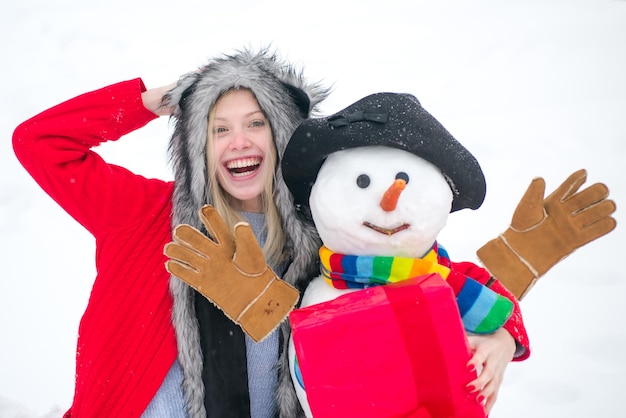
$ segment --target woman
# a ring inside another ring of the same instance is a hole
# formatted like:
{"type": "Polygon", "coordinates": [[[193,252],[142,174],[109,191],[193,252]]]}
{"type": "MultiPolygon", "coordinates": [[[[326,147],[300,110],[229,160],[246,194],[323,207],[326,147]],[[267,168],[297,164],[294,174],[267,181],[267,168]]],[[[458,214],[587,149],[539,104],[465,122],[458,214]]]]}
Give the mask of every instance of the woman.
{"type": "MultiPolygon", "coordinates": [[[[165,270],[164,245],[172,241],[172,228],[183,223],[202,231],[203,227],[197,212],[207,203],[213,205],[229,226],[242,219],[251,223],[269,264],[282,279],[302,290],[308,279],[318,274],[317,257],[320,242],[312,226],[299,220],[277,164],[292,133],[301,121],[307,119],[329,92],[319,84],[306,81],[301,73],[269,51],[243,51],[211,60],[207,65],[182,77],[176,85],[147,90],[140,79],[118,83],[71,99],[46,111],[21,124],[14,132],[13,143],[16,155],[35,180],[63,208],[96,237],[97,276],[79,328],[76,363],[76,383],[74,400],[65,417],[115,416],[134,417],[280,417],[292,418],[301,414],[282,349],[290,328],[286,324],[260,343],[254,343],[212,303],[165,270]],[[172,114],[177,124],[169,146],[176,179],[172,182],[148,179],[106,162],[91,149],[104,141],[115,141],[159,116],[172,114]]],[[[510,357],[497,338],[486,339],[479,345],[475,356],[496,371],[484,379],[497,385],[510,357]]]]}
{"type": "MultiPolygon", "coordinates": [[[[315,274],[318,244],[313,228],[302,223],[295,216],[288,192],[275,166],[294,128],[326,97],[328,90],[316,83],[307,82],[299,72],[266,49],[259,52],[244,51],[214,59],[196,72],[185,75],[166,96],[161,97],[171,86],[146,91],[140,78],[84,94],[54,107],[21,124],[14,132],[14,149],[21,163],[51,197],[95,236],[97,247],[97,276],[78,333],[75,399],[66,416],[188,416],[192,417],[273,416],[277,409],[273,391],[278,374],[273,369],[279,354],[279,331],[257,344],[244,337],[244,333],[208,301],[165,270],[164,245],[172,240],[171,226],[183,223],[201,228],[198,211],[206,202],[214,205],[229,225],[243,218],[252,224],[276,273],[293,285],[315,274]],[[175,173],[175,182],[147,179],[105,162],[91,149],[104,141],[114,141],[158,117],[171,112],[177,123],[170,147],[175,173]],[[231,109],[242,110],[241,105],[253,109],[249,126],[231,109]],[[229,161],[238,163],[238,169],[222,165],[229,161]]],[[[282,408],[288,410],[296,407],[295,397],[282,408]]]]}

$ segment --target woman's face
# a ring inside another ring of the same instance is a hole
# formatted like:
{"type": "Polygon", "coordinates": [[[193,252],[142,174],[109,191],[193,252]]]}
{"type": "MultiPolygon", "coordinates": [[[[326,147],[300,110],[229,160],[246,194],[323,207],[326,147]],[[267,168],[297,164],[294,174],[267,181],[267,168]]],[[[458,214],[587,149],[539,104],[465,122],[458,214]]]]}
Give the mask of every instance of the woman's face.
{"type": "Polygon", "coordinates": [[[230,204],[234,209],[252,212],[258,212],[262,210],[261,195],[268,181],[268,176],[273,176],[273,168],[267,160],[266,156],[268,152],[273,152],[273,142],[271,128],[252,93],[245,89],[228,91],[218,99],[213,109],[213,119],[210,124],[212,130],[209,134],[214,163],[216,163],[216,174],[219,183],[230,198],[230,204]]]}

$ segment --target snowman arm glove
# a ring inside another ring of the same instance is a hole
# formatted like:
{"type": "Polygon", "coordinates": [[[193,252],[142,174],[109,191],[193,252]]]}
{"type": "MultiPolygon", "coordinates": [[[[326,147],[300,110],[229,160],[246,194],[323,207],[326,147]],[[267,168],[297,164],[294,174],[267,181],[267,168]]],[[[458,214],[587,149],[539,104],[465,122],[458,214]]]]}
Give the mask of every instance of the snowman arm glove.
{"type": "Polygon", "coordinates": [[[579,191],[587,176],[586,170],[582,169],[570,175],[554,192],[544,199],[545,181],[541,178],[535,178],[530,185],[516,208],[509,228],[498,237],[488,242],[477,251],[477,255],[487,270],[514,294],[520,300],[524,297],[540,277],[561,260],[578,248],[612,231],[616,225],[616,220],[611,216],[616,208],[615,202],[608,199],[609,190],[603,183],[597,183],[579,191]]]}
{"type": "Polygon", "coordinates": [[[200,217],[213,240],[189,225],[179,225],[173,231],[173,241],[165,245],[164,252],[169,259],[166,263],[167,271],[182,280],[203,295],[243,329],[255,341],[261,341],[284,320],[298,301],[299,295],[297,290],[279,278],[267,264],[261,249],[248,223],[239,223],[234,227],[234,237],[213,206],[205,205],[200,212],[200,217]]]}

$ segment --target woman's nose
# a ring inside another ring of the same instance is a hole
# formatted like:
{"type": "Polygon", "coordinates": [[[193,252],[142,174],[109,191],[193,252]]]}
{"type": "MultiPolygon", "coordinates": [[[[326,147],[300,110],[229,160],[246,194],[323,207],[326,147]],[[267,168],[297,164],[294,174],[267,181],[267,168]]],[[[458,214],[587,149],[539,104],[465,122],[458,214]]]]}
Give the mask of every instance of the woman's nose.
{"type": "Polygon", "coordinates": [[[246,135],[245,131],[241,130],[233,131],[233,136],[231,140],[230,145],[231,149],[235,150],[240,149],[244,149],[250,146],[251,143],[246,135]]]}
{"type": "Polygon", "coordinates": [[[395,210],[399,198],[406,185],[406,181],[403,179],[396,179],[392,184],[386,191],[383,196],[380,203],[381,208],[385,211],[388,212],[395,210]]]}

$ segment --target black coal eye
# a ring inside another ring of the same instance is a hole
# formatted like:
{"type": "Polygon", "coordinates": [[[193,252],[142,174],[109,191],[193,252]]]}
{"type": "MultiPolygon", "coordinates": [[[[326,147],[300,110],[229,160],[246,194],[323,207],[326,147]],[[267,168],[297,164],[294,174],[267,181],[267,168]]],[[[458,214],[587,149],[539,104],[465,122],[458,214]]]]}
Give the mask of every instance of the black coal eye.
{"type": "Polygon", "coordinates": [[[362,174],[357,177],[356,182],[359,188],[366,188],[369,186],[370,182],[370,178],[369,176],[365,174],[362,174]]]}
{"type": "Polygon", "coordinates": [[[395,177],[396,181],[397,179],[401,179],[404,180],[407,185],[409,181],[409,177],[407,173],[403,172],[398,172],[395,177]]]}

